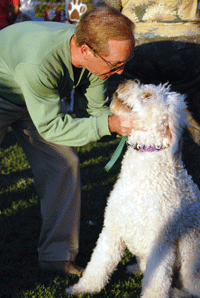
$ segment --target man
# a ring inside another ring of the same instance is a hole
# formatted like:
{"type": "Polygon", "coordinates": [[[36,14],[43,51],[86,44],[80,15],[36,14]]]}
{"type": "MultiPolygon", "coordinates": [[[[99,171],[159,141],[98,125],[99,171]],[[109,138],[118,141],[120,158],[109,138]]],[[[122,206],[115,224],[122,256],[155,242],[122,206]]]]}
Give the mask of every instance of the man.
{"type": "Polygon", "coordinates": [[[6,27],[11,24],[13,24],[19,12],[20,2],[19,0],[1,0],[0,3],[0,30],[6,27]]]}
{"type": "Polygon", "coordinates": [[[58,270],[67,273],[81,273],[83,269],[75,265],[74,261],[78,251],[80,211],[80,190],[79,161],[75,150],[72,146],[81,146],[115,132],[123,136],[128,135],[135,124],[132,117],[127,118],[111,115],[107,106],[108,100],[106,88],[106,79],[114,73],[121,74],[127,61],[132,55],[134,47],[133,26],[132,22],[115,9],[107,7],[97,7],[86,13],[76,27],[67,24],[47,22],[40,23],[34,22],[25,22],[8,27],[0,32],[0,143],[2,140],[8,127],[11,126],[24,150],[34,173],[36,189],[41,199],[41,205],[42,225],[38,250],[40,267],[45,269],[58,270]],[[75,110],[77,118],[73,119],[70,115],[63,115],[60,106],[60,99],[69,94],[75,87],[75,110]]]}

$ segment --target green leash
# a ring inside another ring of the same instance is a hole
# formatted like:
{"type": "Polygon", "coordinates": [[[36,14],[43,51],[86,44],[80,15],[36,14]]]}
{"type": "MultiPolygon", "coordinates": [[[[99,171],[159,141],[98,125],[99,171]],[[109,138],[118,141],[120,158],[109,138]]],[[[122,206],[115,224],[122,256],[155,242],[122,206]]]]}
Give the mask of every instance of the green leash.
{"type": "Polygon", "coordinates": [[[112,167],[115,163],[119,157],[126,142],[128,138],[126,135],[124,138],[123,136],[119,144],[112,157],[111,158],[111,159],[107,164],[104,169],[108,172],[112,167]]]}

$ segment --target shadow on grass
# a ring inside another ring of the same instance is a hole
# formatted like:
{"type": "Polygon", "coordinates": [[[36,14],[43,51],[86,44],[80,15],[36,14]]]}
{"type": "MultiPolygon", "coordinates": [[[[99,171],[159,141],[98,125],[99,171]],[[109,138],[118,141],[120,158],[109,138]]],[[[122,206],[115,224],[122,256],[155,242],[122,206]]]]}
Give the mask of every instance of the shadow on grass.
{"type": "Polygon", "coordinates": [[[3,149],[7,149],[9,147],[13,145],[17,142],[14,132],[11,130],[9,130],[6,134],[1,144],[1,148],[3,149]]]}
{"type": "Polygon", "coordinates": [[[14,214],[8,216],[6,215],[1,215],[0,244],[1,266],[0,274],[1,276],[0,278],[2,287],[0,291],[4,293],[5,296],[0,296],[1,297],[15,297],[13,293],[22,288],[26,283],[26,286],[33,281],[33,276],[31,277],[30,273],[35,271],[38,266],[37,253],[37,246],[39,237],[39,233],[41,225],[41,221],[39,209],[37,203],[36,205],[19,210],[14,214]]]}
{"type": "Polygon", "coordinates": [[[34,177],[31,169],[26,169],[28,170],[18,171],[14,172],[7,175],[0,175],[0,181],[1,189],[7,188],[12,185],[19,182],[20,179],[25,179],[32,178],[34,177]]]}

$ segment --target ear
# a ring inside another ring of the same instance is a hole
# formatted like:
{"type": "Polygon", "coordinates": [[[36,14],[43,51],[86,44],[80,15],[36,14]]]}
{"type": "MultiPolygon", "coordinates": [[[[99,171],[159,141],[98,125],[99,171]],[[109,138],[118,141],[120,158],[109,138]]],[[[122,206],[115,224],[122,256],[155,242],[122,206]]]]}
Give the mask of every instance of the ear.
{"type": "Polygon", "coordinates": [[[84,59],[87,60],[92,57],[94,57],[94,55],[90,48],[85,44],[84,44],[80,46],[80,49],[84,59]]]}
{"type": "Polygon", "coordinates": [[[185,108],[186,108],[186,105],[184,101],[185,96],[181,95],[180,94],[178,99],[178,96],[176,99],[177,101],[177,105],[173,105],[170,109],[168,118],[169,124],[169,129],[171,136],[171,141],[172,139],[171,146],[171,154],[173,155],[178,154],[181,152],[182,144],[182,134],[183,130],[188,124],[185,108]]]}

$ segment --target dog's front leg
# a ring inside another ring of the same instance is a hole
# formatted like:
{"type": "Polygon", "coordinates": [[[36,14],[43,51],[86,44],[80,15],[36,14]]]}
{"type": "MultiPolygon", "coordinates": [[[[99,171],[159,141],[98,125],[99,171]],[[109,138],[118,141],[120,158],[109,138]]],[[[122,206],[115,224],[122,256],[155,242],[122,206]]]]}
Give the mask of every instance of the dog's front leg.
{"type": "Polygon", "coordinates": [[[163,243],[163,245],[159,245],[153,248],[153,250],[148,259],[146,269],[144,273],[144,277],[142,285],[142,293],[141,298],[169,298],[169,292],[171,285],[172,280],[173,266],[175,262],[176,254],[176,250],[174,246],[169,244],[163,243]]]}
{"type": "Polygon", "coordinates": [[[76,294],[83,293],[81,292],[87,293],[100,292],[107,282],[111,274],[114,270],[121,259],[125,246],[123,242],[117,234],[117,232],[112,230],[107,227],[104,227],[100,235],[90,261],[87,266],[84,272],[82,277],[77,284],[67,289],[66,288],[66,293],[76,294]]]}

